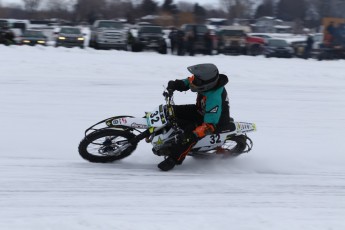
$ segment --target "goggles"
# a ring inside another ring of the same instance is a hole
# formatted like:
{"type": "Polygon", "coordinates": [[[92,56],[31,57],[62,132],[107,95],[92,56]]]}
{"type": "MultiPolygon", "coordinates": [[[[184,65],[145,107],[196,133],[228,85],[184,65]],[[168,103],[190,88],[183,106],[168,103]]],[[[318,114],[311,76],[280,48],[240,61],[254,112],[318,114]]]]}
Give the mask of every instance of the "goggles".
{"type": "Polygon", "coordinates": [[[202,80],[203,79],[201,79],[196,75],[192,75],[189,79],[189,83],[196,86],[201,86],[205,84],[207,84],[207,82],[202,80]]]}

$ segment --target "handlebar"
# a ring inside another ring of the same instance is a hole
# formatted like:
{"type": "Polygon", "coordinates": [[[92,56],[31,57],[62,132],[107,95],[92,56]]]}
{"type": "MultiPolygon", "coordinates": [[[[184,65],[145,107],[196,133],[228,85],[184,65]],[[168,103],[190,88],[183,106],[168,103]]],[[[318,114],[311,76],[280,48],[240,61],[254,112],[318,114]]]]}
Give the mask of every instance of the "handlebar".
{"type": "Polygon", "coordinates": [[[172,125],[175,129],[179,129],[177,123],[173,106],[174,105],[173,96],[174,91],[166,89],[163,93],[164,98],[165,97],[167,113],[168,117],[168,119],[172,125]]]}
{"type": "Polygon", "coordinates": [[[168,98],[172,98],[174,91],[172,90],[168,90],[167,88],[167,90],[163,92],[163,95],[167,101],[168,98]]]}
{"type": "Polygon", "coordinates": [[[163,93],[163,95],[165,99],[167,105],[170,106],[168,105],[172,105],[174,104],[173,97],[174,92],[175,91],[171,90],[166,89],[163,93]]]}

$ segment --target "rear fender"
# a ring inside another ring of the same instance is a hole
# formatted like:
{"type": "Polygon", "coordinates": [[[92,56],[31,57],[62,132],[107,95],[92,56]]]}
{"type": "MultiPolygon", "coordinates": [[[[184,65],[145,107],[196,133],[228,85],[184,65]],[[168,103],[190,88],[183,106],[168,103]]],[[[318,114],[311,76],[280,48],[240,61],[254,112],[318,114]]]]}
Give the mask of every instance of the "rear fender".
{"type": "Polygon", "coordinates": [[[226,131],[219,133],[208,135],[201,139],[193,148],[202,148],[202,151],[207,151],[223,145],[226,139],[227,139],[234,136],[245,135],[246,133],[256,131],[256,127],[255,123],[241,122],[231,122],[235,125],[228,131],[226,131]]]}
{"type": "Polygon", "coordinates": [[[220,133],[208,135],[207,135],[198,141],[194,147],[192,148],[194,149],[198,149],[201,151],[208,151],[214,149],[214,148],[222,146],[225,141],[229,135],[236,133],[234,132],[224,132],[220,133]]]}
{"type": "Polygon", "coordinates": [[[256,131],[256,125],[255,123],[241,122],[234,122],[236,129],[236,135],[242,135],[247,133],[250,132],[256,131]]]}

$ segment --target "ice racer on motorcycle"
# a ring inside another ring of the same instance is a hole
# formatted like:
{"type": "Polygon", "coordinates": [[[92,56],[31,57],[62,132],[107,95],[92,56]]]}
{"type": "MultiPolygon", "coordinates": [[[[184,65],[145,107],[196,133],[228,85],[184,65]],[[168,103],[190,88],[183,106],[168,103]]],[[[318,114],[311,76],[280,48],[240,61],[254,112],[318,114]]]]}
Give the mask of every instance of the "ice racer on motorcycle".
{"type": "Polygon", "coordinates": [[[230,129],[230,124],[231,120],[230,113],[229,101],[227,92],[224,86],[228,83],[228,78],[225,74],[220,74],[216,65],[208,63],[186,67],[192,76],[182,80],[173,80],[168,82],[167,90],[171,92],[176,91],[176,90],[181,92],[189,90],[197,93],[196,104],[180,105],[175,105],[174,109],[178,124],[184,131],[179,137],[176,142],[172,147],[172,152],[165,160],[158,164],[158,168],[164,171],[168,171],[172,169],[177,165],[181,164],[194,145],[201,139],[207,135],[230,129]]]}

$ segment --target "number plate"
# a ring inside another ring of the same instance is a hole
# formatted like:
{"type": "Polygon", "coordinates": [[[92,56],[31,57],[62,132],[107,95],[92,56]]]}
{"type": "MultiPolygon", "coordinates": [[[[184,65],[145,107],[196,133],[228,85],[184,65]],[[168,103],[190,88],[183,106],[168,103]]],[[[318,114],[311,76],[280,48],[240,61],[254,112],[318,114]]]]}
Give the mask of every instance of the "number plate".
{"type": "Polygon", "coordinates": [[[152,112],[146,114],[147,122],[150,127],[158,127],[166,124],[167,123],[163,108],[163,105],[160,105],[159,107],[152,112]]]}

